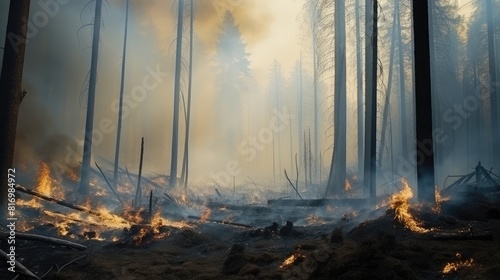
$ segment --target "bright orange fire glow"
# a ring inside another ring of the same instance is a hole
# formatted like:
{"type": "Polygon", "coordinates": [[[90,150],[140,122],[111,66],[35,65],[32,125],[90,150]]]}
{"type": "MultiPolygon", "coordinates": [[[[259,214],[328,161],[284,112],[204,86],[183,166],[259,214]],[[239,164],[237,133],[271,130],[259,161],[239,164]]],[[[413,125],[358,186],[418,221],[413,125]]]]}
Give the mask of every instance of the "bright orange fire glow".
{"type": "Polygon", "coordinates": [[[443,197],[441,193],[438,189],[437,186],[435,190],[435,195],[436,205],[432,207],[433,212],[438,213],[438,215],[441,211],[441,206],[442,202],[448,201],[450,199],[449,195],[448,197],[443,197]]]}
{"type": "Polygon", "coordinates": [[[460,260],[461,259],[461,255],[460,253],[456,253],[456,255],[459,260],[459,261],[455,262],[447,263],[443,269],[442,272],[444,274],[449,274],[454,272],[458,270],[459,268],[464,267],[470,267],[474,265],[474,261],[473,258],[463,261],[460,260]]]}
{"type": "Polygon", "coordinates": [[[403,189],[399,192],[392,195],[390,201],[390,206],[395,212],[395,219],[397,219],[404,224],[405,228],[409,229],[414,232],[423,233],[431,231],[422,227],[422,223],[413,217],[413,215],[409,212],[410,208],[409,200],[414,196],[407,180],[404,178],[402,179],[403,189]]]}
{"type": "Polygon", "coordinates": [[[35,189],[38,192],[46,196],[50,196],[51,194],[51,186],[50,169],[47,163],[46,163],[42,161],[40,163],[40,167],[37,180],[37,185],[35,189]]]}
{"type": "Polygon", "coordinates": [[[205,222],[209,220],[211,216],[211,214],[212,214],[210,209],[209,208],[205,208],[202,213],[200,217],[200,221],[205,222]]]}
{"type": "Polygon", "coordinates": [[[347,179],[346,178],[345,183],[344,190],[347,191],[347,192],[352,190],[352,186],[349,180],[347,179]]]}
{"type": "Polygon", "coordinates": [[[298,259],[304,257],[304,255],[297,253],[295,253],[291,255],[291,256],[284,260],[284,261],[280,267],[281,268],[294,264],[298,259]]]}

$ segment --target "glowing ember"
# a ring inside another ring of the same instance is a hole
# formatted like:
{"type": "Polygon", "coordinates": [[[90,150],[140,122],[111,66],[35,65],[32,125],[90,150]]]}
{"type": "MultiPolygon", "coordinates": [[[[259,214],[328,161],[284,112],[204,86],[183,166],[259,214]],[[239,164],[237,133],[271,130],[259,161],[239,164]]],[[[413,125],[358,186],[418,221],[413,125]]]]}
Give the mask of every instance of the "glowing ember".
{"type": "Polygon", "coordinates": [[[461,259],[461,255],[460,253],[456,253],[457,259],[458,257],[459,261],[446,264],[442,271],[443,274],[449,274],[454,272],[458,270],[459,268],[464,267],[470,267],[474,265],[474,261],[473,258],[463,261],[460,260],[461,259]]]}
{"type": "Polygon", "coordinates": [[[344,190],[347,191],[347,192],[352,190],[352,186],[349,180],[347,178],[345,182],[344,190]]]}
{"type": "Polygon", "coordinates": [[[291,255],[291,256],[284,260],[284,261],[280,267],[281,268],[294,264],[299,258],[303,258],[304,256],[304,255],[297,253],[295,253],[291,255]]]}
{"type": "Polygon", "coordinates": [[[422,227],[422,223],[413,217],[413,215],[409,212],[410,208],[409,200],[413,197],[412,191],[406,179],[404,178],[402,179],[403,189],[399,192],[392,195],[390,201],[390,206],[395,212],[395,219],[397,219],[404,224],[405,228],[409,229],[414,232],[423,233],[429,232],[429,230],[422,227]]]}
{"type": "Polygon", "coordinates": [[[202,213],[200,217],[200,221],[205,222],[209,220],[211,216],[211,210],[209,208],[205,208],[202,213]]]}

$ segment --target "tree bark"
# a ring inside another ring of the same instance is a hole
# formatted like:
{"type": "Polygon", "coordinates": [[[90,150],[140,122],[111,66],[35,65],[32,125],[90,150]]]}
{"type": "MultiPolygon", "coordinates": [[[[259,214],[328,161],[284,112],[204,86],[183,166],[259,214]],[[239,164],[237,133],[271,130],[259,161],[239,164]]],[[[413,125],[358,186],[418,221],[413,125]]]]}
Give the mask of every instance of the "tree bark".
{"type": "Polygon", "coordinates": [[[169,186],[172,188],[177,185],[177,169],[178,147],[178,137],[179,115],[180,87],[181,70],[182,48],[182,36],[183,22],[184,0],[179,0],[178,7],[178,15],[176,46],[176,60],[175,73],[174,96],[174,103],[173,118],[172,135],[171,158],[170,173],[169,186]]]}
{"type": "Polygon", "coordinates": [[[363,178],[365,194],[369,196],[371,200],[375,200],[376,196],[376,139],[377,107],[377,28],[378,0],[366,0],[366,58],[366,94],[365,109],[365,143],[364,166],[364,173],[363,178]]]}
{"type": "Polygon", "coordinates": [[[95,16],[94,21],[93,38],[91,60],[91,67],[90,72],[88,96],[86,121],[84,141],[84,146],[82,163],[81,176],[79,191],[84,196],[88,195],[89,191],[90,167],[92,143],[93,132],[94,112],[95,95],[96,89],[99,46],[101,21],[102,0],[96,0],[95,16]]]}
{"type": "MultiPolygon", "coordinates": [[[[29,15],[30,0],[11,0],[10,2],[2,66],[2,70],[0,78],[0,156],[0,168],[3,178],[7,178],[8,169],[13,167],[14,150],[15,144],[17,123],[19,107],[23,97],[22,88],[22,79],[25,51],[26,45],[27,27],[26,23],[29,15]]],[[[7,212],[8,185],[4,181],[0,185],[0,217],[5,217],[7,212]]]]}
{"type": "Polygon", "coordinates": [[[403,49],[402,35],[401,24],[400,5],[399,0],[394,1],[396,12],[395,12],[397,24],[397,40],[398,46],[399,68],[399,75],[400,97],[400,113],[401,135],[401,150],[403,158],[407,159],[408,155],[408,148],[406,118],[406,98],[405,75],[403,49]]]}
{"type": "Polygon", "coordinates": [[[186,127],[184,149],[184,153],[183,164],[181,174],[181,179],[184,185],[185,190],[187,187],[189,171],[189,141],[190,127],[191,105],[192,84],[193,52],[193,48],[194,26],[194,0],[190,0],[190,38],[189,43],[190,41],[189,52],[189,66],[188,89],[188,97],[186,119],[186,127]]]}
{"type": "Polygon", "coordinates": [[[121,136],[122,119],[123,105],[123,101],[124,83],[125,77],[126,55],[126,49],[128,30],[129,1],[127,0],[126,5],[126,13],[125,26],[123,48],[121,74],[119,105],[118,119],[117,126],[117,130],[114,165],[113,182],[114,188],[118,187],[117,186],[118,180],[118,173],[119,159],[121,136]]]}
{"type": "Polygon", "coordinates": [[[364,137],[363,102],[363,80],[362,67],[363,69],[361,38],[360,31],[361,33],[360,22],[360,7],[359,0],[355,0],[355,5],[356,29],[356,43],[357,83],[357,107],[358,129],[357,134],[358,132],[358,178],[362,181],[363,165],[363,155],[364,150],[363,141],[364,137]]]}
{"type": "Polygon", "coordinates": [[[490,96],[491,115],[492,139],[492,145],[493,163],[497,168],[500,167],[500,131],[498,117],[498,107],[497,94],[495,90],[498,87],[496,83],[495,48],[495,42],[494,38],[495,34],[495,30],[493,16],[494,5],[493,0],[486,0],[487,22],[488,51],[489,69],[489,80],[490,84],[489,88],[494,90],[489,90],[490,96]]]}
{"type": "Polygon", "coordinates": [[[334,146],[328,183],[326,188],[325,197],[331,196],[338,193],[339,195],[345,184],[346,176],[346,90],[346,69],[345,30],[345,4],[344,0],[337,0],[335,3],[335,82],[334,105],[334,146]]]}
{"type": "Polygon", "coordinates": [[[435,203],[435,198],[434,157],[433,146],[432,123],[433,122],[432,109],[431,74],[429,23],[429,12],[427,0],[420,0],[418,1],[413,1],[413,18],[415,62],[416,114],[416,133],[417,143],[416,147],[418,159],[417,166],[418,197],[419,201],[435,203]]]}

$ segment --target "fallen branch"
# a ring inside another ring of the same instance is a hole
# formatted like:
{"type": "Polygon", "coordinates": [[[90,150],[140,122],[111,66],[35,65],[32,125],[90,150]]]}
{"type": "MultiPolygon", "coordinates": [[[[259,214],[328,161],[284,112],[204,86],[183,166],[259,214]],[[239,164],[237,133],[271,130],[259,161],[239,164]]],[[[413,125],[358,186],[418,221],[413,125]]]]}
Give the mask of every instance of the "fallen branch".
{"type": "MultiPolygon", "coordinates": [[[[61,239],[43,236],[39,235],[16,232],[16,237],[17,239],[38,241],[55,245],[67,246],[68,247],[74,248],[80,250],[86,250],[87,248],[86,246],[73,242],[61,239]]],[[[9,232],[0,232],[0,237],[5,238],[9,236],[9,232]]]]}
{"type": "MultiPolygon", "coordinates": [[[[20,263],[19,263],[16,259],[15,264],[16,271],[18,271],[23,274],[36,279],[41,279],[33,273],[20,263]]],[[[4,251],[0,249],[0,254],[4,260],[8,262],[10,261],[10,257],[4,251]]],[[[17,237],[17,234],[16,235],[17,237]]]]}
{"type": "Polygon", "coordinates": [[[238,223],[236,223],[220,220],[207,219],[203,220],[201,217],[197,216],[193,216],[189,215],[188,218],[191,219],[206,221],[211,222],[223,224],[229,225],[242,227],[249,228],[255,228],[254,226],[238,223]]]}
{"type": "Polygon", "coordinates": [[[102,170],[97,163],[96,161],[95,164],[99,171],[100,171],[106,182],[109,187],[115,195],[116,197],[119,201],[122,207],[123,207],[123,203],[121,199],[120,199],[118,195],[113,188],[109,182],[107,178],[103,172],[102,170]]]}
{"type": "Polygon", "coordinates": [[[300,199],[303,200],[303,199],[297,189],[293,184],[289,178],[287,174],[286,170],[285,168],[284,173],[288,181],[297,194],[300,199]]]}
{"type": "Polygon", "coordinates": [[[59,268],[56,263],[56,266],[58,271],[57,271],[58,273],[65,267],[70,264],[83,258],[87,256],[86,255],[82,255],[84,256],[81,256],[65,264],[59,268]]]}

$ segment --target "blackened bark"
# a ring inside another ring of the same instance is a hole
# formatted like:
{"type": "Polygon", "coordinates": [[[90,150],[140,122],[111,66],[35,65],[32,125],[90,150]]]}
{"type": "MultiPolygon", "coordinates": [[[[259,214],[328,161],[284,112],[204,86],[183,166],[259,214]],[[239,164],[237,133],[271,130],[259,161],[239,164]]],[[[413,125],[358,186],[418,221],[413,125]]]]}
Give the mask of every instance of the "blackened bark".
{"type": "Polygon", "coordinates": [[[432,103],[430,55],[429,16],[428,1],[426,0],[413,1],[414,41],[415,63],[416,112],[417,164],[418,200],[425,202],[435,202],[435,195],[434,191],[435,187],[434,164],[432,125],[432,103]]]}
{"type": "MultiPolygon", "coordinates": [[[[2,70],[0,78],[0,169],[2,173],[2,178],[7,178],[8,169],[13,167],[14,150],[19,107],[23,96],[22,89],[22,77],[26,43],[27,27],[27,21],[29,13],[30,0],[11,0],[10,2],[2,66],[2,70]]],[[[7,208],[8,186],[4,180],[0,185],[0,213],[1,217],[5,217],[7,208]]]]}

